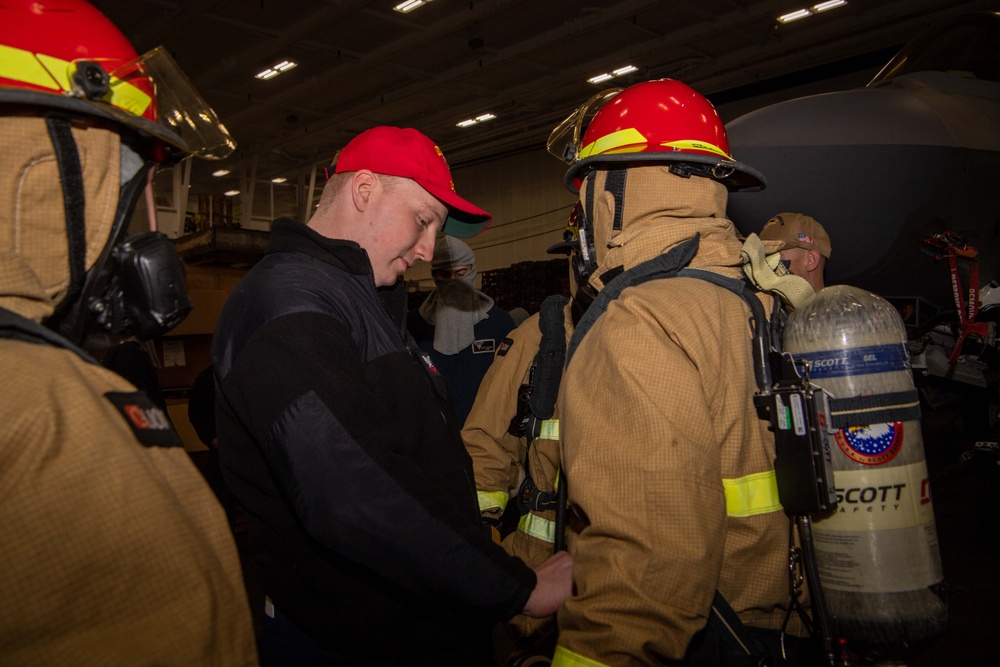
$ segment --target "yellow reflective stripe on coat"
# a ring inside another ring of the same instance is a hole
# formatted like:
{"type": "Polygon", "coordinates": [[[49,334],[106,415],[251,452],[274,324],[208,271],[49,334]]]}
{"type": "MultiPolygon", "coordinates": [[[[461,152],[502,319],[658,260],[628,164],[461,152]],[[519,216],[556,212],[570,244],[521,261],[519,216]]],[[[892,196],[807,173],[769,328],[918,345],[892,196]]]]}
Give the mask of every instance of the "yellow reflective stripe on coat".
{"type": "MultiPolygon", "coordinates": [[[[0,77],[56,91],[68,92],[72,90],[72,76],[76,68],[76,63],[44,54],[36,54],[29,51],[8,46],[0,45],[0,77]]],[[[102,98],[104,102],[135,115],[140,116],[146,111],[152,102],[152,98],[137,87],[116,77],[110,77],[108,94],[102,98]]]]}
{"type": "Polygon", "coordinates": [[[501,511],[505,510],[510,496],[507,493],[498,491],[494,492],[477,491],[477,495],[479,506],[481,512],[500,507],[501,511]]]}
{"type": "Polygon", "coordinates": [[[535,538],[550,543],[554,543],[556,531],[555,522],[529,512],[521,517],[518,526],[519,530],[535,538]]]}
{"type": "Polygon", "coordinates": [[[780,511],[783,509],[779,501],[775,472],[771,471],[752,474],[739,478],[722,480],[725,494],[727,515],[731,517],[744,517],[780,511]]]}
{"type": "Polygon", "coordinates": [[[557,646],[551,663],[551,667],[610,667],[603,663],[587,658],[571,651],[561,646],[557,646]]]}
{"type": "Polygon", "coordinates": [[[539,428],[539,433],[536,439],[556,440],[560,440],[559,419],[549,419],[541,421],[539,428]]]}

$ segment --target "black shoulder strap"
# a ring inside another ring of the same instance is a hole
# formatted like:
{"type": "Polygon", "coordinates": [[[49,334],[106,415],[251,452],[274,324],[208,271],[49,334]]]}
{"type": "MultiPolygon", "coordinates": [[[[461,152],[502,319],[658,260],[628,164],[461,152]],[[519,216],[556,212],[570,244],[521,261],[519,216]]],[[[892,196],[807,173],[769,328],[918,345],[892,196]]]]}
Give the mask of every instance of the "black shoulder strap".
{"type": "Polygon", "coordinates": [[[75,353],[87,362],[97,364],[97,361],[81,349],[53,331],[35,322],[4,308],[0,308],[0,338],[5,338],[66,349],[75,353]]]}
{"type": "Polygon", "coordinates": [[[551,295],[544,300],[540,309],[539,327],[542,334],[538,351],[535,357],[532,390],[528,403],[532,414],[539,419],[550,419],[553,415],[566,354],[565,308],[568,302],[566,297],[559,295],[551,295]]]}
{"type": "Polygon", "coordinates": [[[607,283],[587,310],[575,328],[566,353],[566,365],[568,366],[577,347],[598,319],[606,310],[611,301],[617,298],[628,287],[644,283],[650,280],[674,276],[691,261],[697,251],[701,235],[696,233],[694,237],[665,253],[623,272],[607,283]]]}

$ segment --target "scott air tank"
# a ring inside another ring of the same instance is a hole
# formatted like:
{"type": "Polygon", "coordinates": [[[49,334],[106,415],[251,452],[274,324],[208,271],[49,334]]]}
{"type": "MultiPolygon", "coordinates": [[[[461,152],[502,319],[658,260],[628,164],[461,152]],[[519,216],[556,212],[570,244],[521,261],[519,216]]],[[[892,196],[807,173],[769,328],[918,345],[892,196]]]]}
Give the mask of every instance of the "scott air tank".
{"type": "Polygon", "coordinates": [[[830,394],[831,447],[838,506],[834,514],[814,520],[813,535],[819,578],[836,635],[847,639],[853,650],[884,660],[905,660],[940,635],[947,617],[943,578],[922,439],[918,400],[911,373],[904,324],[893,306],[878,296],[851,286],[834,286],[823,290],[788,317],[782,345],[794,358],[809,362],[810,380],[830,394]]]}

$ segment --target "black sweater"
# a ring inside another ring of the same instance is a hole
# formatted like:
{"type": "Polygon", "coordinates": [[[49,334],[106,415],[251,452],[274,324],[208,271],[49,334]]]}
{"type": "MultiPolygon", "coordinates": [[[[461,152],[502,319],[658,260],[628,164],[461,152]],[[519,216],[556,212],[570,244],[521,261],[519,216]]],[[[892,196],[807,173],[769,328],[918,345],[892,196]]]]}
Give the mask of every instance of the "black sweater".
{"type": "Polygon", "coordinates": [[[326,649],[339,653],[375,657],[419,656],[480,645],[492,623],[520,612],[536,582],[533,571],[495,545],[481,528],[472,469],[439,376],[422,358],[404,326],[405,294],[401,286],[376,291],[368,256],[356,243],[328,239],[293,220],[277,220],[264,258],[248,273],[229,298],[216,329],[212,348],[217,380],[219,450],[226,480],[249,516],[250,549],[261,567],[264,588],[277,609],[326,649]]]}

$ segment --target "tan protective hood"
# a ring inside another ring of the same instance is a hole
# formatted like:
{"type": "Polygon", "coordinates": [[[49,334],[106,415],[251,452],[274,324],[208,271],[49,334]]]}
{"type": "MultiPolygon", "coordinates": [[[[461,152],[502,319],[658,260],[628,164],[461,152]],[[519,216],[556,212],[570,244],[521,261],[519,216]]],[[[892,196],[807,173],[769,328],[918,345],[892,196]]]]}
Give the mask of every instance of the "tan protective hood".
{"type": "MultiPolygon", "coordinates": [[[[51,313],[69,286],[69,260],[63,196],[55,153],[43,118],[23,116],[2,116],[0,120],[0,145],[4,146],[4,158],[0,163],[0,306],[39,322],[51,313]]],[[[94,127],[74,127],[73,134],[78,147],[84,179],[86,243],[86,269],[90,268],[97,260],[111,233],[120,187],[120,136],[112,130],[94,127]]]]}
{"type": "MultiPolygon", "coordinates": [[[[598,291],[604,287],[600,276],[610,269],[621,266],[626,270],[666,252],[699,233],[701,242],[697,253],[690,264],[691,268],[707,268],[732,277],[740,277],[741,245],[734,226],[725,216],[728,193],[724,185],[716,181],[700,177],[683,178],[672,174],[665,165],[628,168],[621,231],[613,232],[614,196],[603,189],[607,171],[598,169],[586,178],[596,178],[593,221],[595,253],[598,267],[588,282],[598,291]]],[[[585,182],[580,191],[582,202],[588,189],[585,182]]]]}

